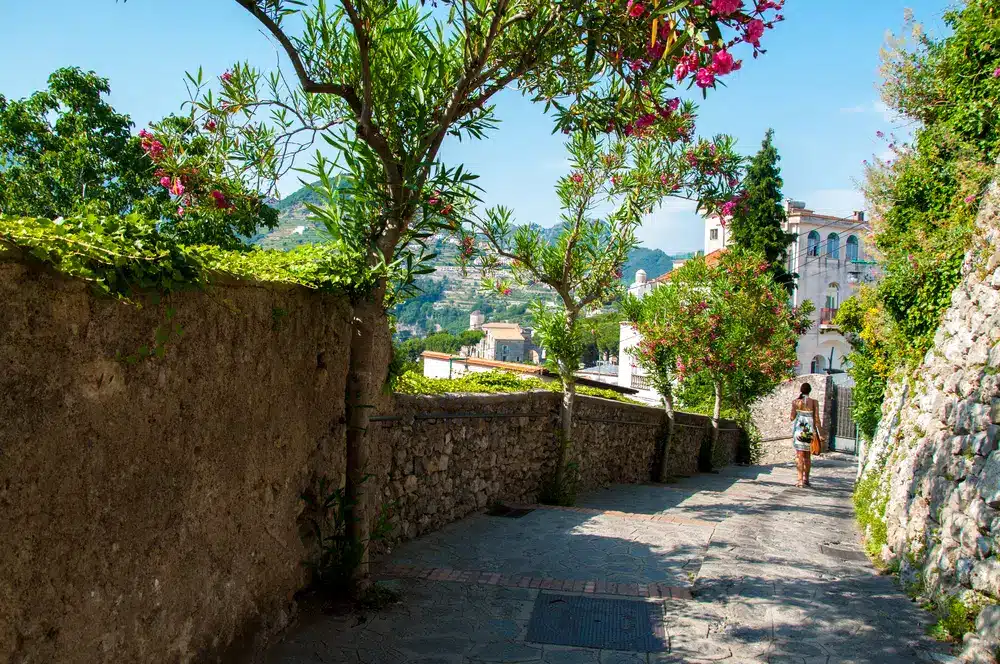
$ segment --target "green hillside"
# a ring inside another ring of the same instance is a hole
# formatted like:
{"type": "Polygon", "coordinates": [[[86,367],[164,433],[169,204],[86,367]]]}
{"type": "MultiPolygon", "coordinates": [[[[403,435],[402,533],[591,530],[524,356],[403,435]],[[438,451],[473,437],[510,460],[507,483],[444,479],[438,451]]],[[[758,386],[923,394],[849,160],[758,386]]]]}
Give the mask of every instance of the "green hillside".
{"type": "MultiPolygon", "coordinates": [[[[506,298],[480,292],[481,277],[475,269],[464,275],[454,262],[457,250],[454,238],[443,235],[434,238],[431,243],[438,256],[434,261],[437,271],[417,281],[422,293],[394,309],[398,329],[421,337],[439,328],[454,333],[468,329],[470,313],[477,309],[486,314],[487,320],[531,323],[527,309],[529,301],[552,296],[545,287],[540,286],[518,291],[506,298]]],[[[287,250],[301,244],[322,241],[324,236],[323,228],[310,219],[306,203],[320,203],[318,196],[306,186],[274,204],[279,211],[279,225],[273,230],[254,237],[253,242],[267,248],[287,250]]],[[[667,272],[672,268],[672,258],[660,249],[636,247],[623,269],[622,282],[631,283],[637,270],[643,269],[651,279],[667,272]]],[[[559,231],[558,227],[540,228],[546,241],[554,241],[559,231]]]]}

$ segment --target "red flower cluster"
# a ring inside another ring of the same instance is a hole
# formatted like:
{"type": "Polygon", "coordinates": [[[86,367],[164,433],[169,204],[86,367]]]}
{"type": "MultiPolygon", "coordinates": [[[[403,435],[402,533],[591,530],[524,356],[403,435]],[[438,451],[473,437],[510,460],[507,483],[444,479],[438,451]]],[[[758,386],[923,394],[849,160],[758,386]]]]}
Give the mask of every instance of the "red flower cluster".
{"type": "Polygon", "coordinates": [[[152,133],[144,129],[139,132],[141,147],[154,163],[159,162],[163,157],[165,153],[165,148],[162,142],[156,139],[152,133]]]}

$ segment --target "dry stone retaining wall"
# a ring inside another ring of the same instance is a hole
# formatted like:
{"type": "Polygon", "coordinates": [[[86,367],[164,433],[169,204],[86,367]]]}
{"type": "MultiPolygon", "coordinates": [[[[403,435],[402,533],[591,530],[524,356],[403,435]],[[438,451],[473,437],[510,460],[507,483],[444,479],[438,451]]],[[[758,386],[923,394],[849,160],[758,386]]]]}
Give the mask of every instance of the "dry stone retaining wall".
{"type": "MultiPolygon", "coordinates": [[[[174,295],[161,304],[135,305],[95,298],[86,285],[0,258],[0,534],[0,662],[186,662],[237,659],[287,623],[294,609],[294,594],[308,582],[305,561],[314,553],[301,537],[306,527],[302,494],[326,477],[336,485],[344,479],[344,399],[350,308],[342,299],[305,290],[245,283],[174,295]],[[118,359],[151,344],[170,307],[184,336],[170,338],[164,356],[131,364],[118,359]]],[[[393,542],[415,537],[499,501],[534,502],[555,465],[560,395],[540,393],[387,397],[372,422],[371,491],[380,504],[395,503],[393,542]]],[[[580,396],[573,431],[583,490],[611,483],[650,480],[665,417],[661,410],[580,396]]],[[[708,418],[680,413],[669,460],[671,474],[695,474],[698,451],[709,434],[708,418]]],[[[721,465],[734,459],[740,434],[733,422],[724,422],[715,459],[721,465]]]]}
{"type": "Polygon", "coordinates": [[[933,348],[913,376],[889,384],[879,430],[862,458],[861,482],[876,483],[876,502],[885,504],[886,541],[881,553],[886,562],[898,565],[904,584],[937,598],[956,597],[967,605],[985,605],[976,623],[976,632],[966,636],[963,661],[993,662],[1000,645],[1000,522],[1000,338],[1000,192],[994,184],[979,215],[979,244],[968,256],[963,270],[964,276],[938,329],[933,348]]]}
{"type": "Polygon", "coordinates": [[[802,383],[810,383],[812,390],[810,396],[818,401],[820,406],[821,428],[825,435],[825,440],[829,441],[830,424],[833,414],[833,402],[832,395],[834,387],[831,376],[823,374],[812,374],[793,378],[783,383],[772,393],[756,402],[751,408],[753,421],[763,439],[761,463],[769,464],[793,461],[794,457],[791,435],[791,424],[789,417],[792,402],[799,396],[802,383]]]}

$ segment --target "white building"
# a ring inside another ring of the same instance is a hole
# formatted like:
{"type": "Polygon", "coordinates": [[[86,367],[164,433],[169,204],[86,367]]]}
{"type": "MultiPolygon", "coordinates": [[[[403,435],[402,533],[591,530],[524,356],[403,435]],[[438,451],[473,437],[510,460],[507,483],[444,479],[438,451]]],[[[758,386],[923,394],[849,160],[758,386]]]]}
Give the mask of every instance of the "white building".
{"type": "Polygon", "coordinates": [[[470,315],[470,321],[469,330],[474,331],[482,330],[483,325],[485,322],[485,315],[479,310],[475,310],[470,315]]]}
{"type": "MultiPolygon", "coordinates": [[[[814,325],[799,339],[797,376],[824,372],[828,369],[841,370],[845,368],[845,359],[851,348],[847,340],[832,323],[841,302],[853,295],[861,284],[872,282],[876,276],[864,246],[864,238],[869,230],[863,212],[857,212],[851,217],[843,218],[819,214],[807,209],[801,201],[787,201],[786,231],[797,235],[796,241],[789,247],[787,269],[798,276],[792,299],[795,306],[808,299],[815,305],[814,325]]],[[[654,402],[660,400],[655,392],[648,388],[648,380],[637,366],[630,352],[641,340],[635,330],[623,322],[621,331],[619,385],[641,389],[640,395],[654,402]]],[[[729,244],[727,230],[718,217],[709,217],[705,226],[705,251],[708,262],[729,244]]],[[[665,279],[666,275],[650,282],[643,273],[641,289],[637,281],[629,291],[641,297],[665,279]]]]}

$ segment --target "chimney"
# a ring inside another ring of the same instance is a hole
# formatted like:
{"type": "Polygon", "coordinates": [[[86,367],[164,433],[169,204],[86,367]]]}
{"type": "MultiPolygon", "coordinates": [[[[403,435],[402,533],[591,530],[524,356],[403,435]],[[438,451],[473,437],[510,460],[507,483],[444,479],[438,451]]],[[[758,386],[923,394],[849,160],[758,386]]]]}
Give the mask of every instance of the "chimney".
{"type": "Polygon", "coordinates": [[[854,211],[853,215],[855,220],[859,222],[864,222],[865,220],[865,212],[863,211],[854,211]]]}

